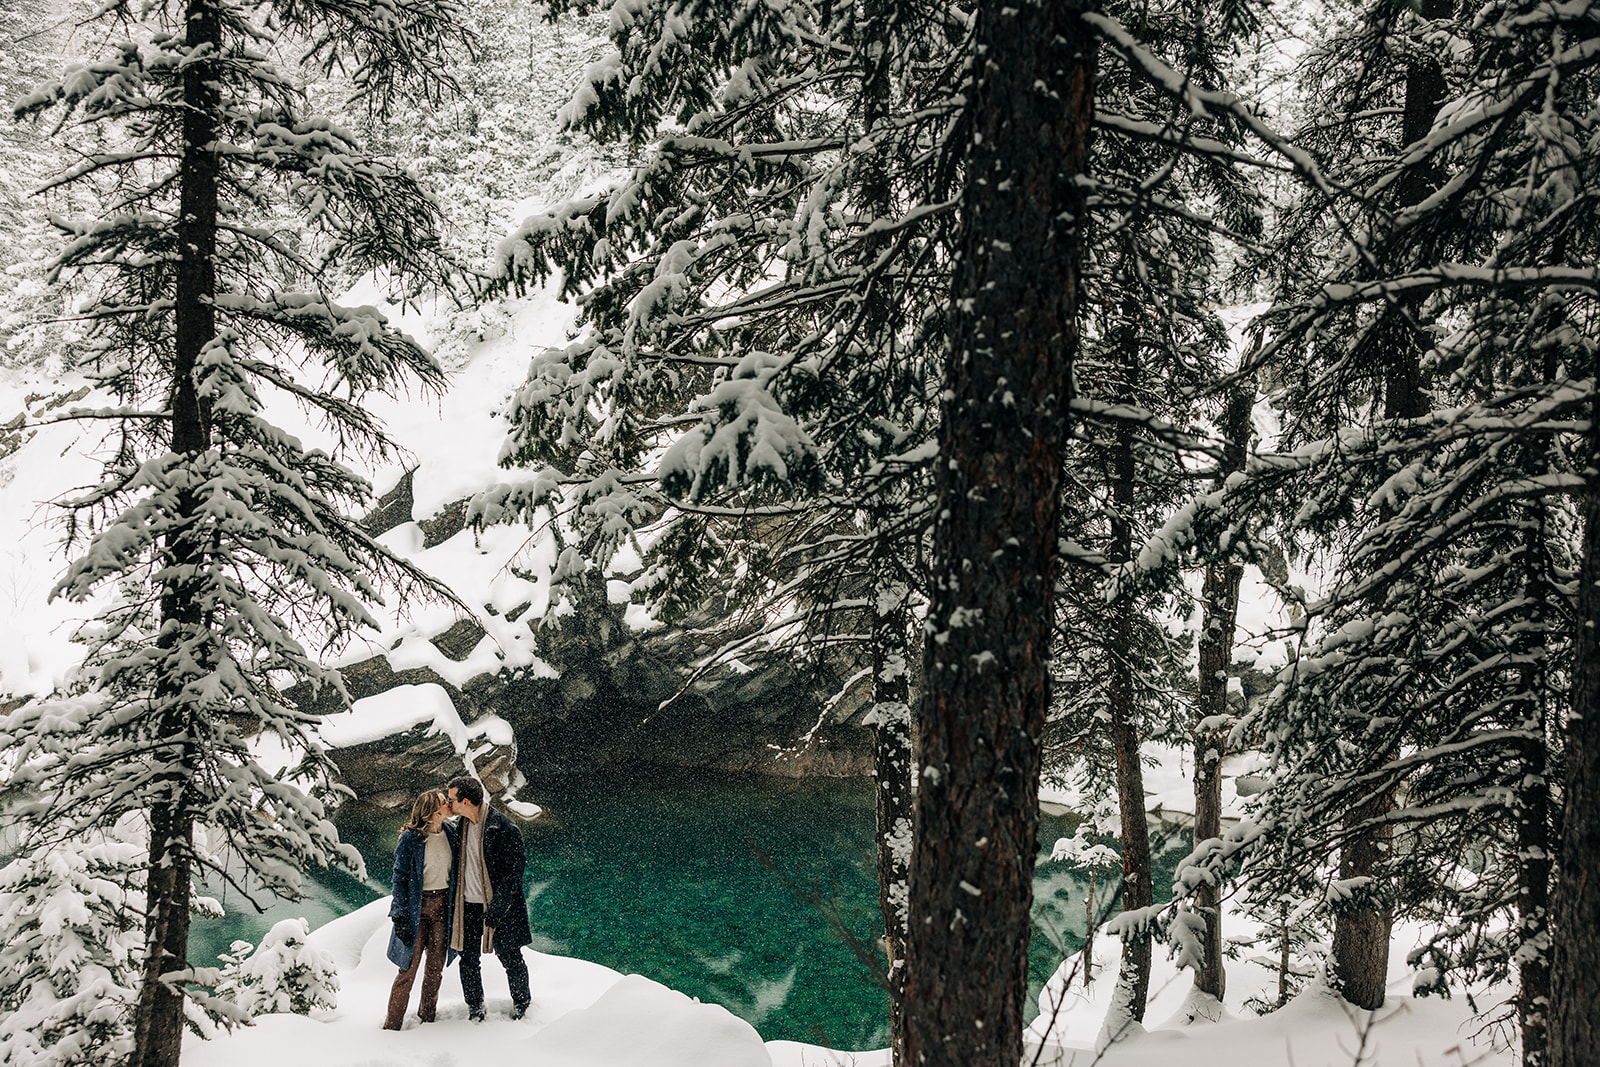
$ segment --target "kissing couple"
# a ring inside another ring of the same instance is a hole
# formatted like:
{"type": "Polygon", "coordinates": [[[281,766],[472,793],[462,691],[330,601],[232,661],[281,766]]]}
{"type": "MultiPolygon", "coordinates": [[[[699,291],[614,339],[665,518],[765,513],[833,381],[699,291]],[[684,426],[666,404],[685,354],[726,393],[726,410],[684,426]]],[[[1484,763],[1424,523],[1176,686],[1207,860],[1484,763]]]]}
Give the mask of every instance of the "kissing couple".
{"type": "Polygon", "coordinates": [[[444,966],[460,957],[462,990],[472,1022],[486,1019],[480,956],[493,952],[505,970],[513,999],[511,1019],[523,1019],[531,1000],[527,967],[521,949],[532,942],[524,889],[525,847],[521,831],[511,820],[485,802],[482,783],[467,775],[451,779],[444,790],[427,790],[418,795],[395,852],[387,957],[400,969],[391,988],[384,1029],[400,1030],[419,969],[423,978],[417,1015],[422,1023],[434,1022],[444,966]]]}

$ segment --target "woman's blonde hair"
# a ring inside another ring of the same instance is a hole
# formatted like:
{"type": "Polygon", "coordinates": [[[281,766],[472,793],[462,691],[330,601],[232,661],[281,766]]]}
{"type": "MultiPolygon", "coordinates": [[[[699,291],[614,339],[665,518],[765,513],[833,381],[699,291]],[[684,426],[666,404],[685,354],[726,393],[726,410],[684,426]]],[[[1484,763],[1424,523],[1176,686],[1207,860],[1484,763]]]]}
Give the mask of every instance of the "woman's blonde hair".
{"type": "Polygon", "coordinates": [[[448,803],[444,793],[438,790],[426,790],[419,794],[413,806],[409,820],[401,830],[425,833],[429,828],[430,819],[437,810],[448,803]]]}

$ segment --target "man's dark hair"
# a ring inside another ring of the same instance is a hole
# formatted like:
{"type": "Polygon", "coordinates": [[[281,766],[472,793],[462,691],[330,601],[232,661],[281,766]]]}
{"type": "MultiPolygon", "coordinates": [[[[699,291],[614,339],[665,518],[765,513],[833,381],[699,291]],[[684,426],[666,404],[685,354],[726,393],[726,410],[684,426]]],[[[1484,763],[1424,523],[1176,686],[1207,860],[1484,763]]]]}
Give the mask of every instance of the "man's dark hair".
{"type": "Polygon", "coordinates": [[[483,785],[476,779],[470,776],[462,775],[451,779],[446,786],[447,791],[452,789],[456,791],[458,798],[469,802],[476,806],[481,805],[484,797],[483,785]]]}

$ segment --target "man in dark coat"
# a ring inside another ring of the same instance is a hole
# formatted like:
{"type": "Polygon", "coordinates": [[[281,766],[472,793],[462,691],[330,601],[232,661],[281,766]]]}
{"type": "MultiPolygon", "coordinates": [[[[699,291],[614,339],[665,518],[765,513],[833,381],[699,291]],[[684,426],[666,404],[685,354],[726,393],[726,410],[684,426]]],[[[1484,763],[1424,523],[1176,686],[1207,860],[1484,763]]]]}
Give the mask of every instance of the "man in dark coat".
{"type": "Polygon", "coordinates": [[[462,818],[456,837],[456,882],[450,944],[460,954],[462,990],[473,1021],[482,1021],[486,1015],[481,976],[481,954],[494,952],[506,971],[513,1002],[511,1018],[522,1019],[531,999],[527,966],[520,949],[532,941],[524,891],[525,846],[521,832],[508,818],[485,803],[481,782],[463,775],[449,781],[447,791],[452,810],[462,818]]]}

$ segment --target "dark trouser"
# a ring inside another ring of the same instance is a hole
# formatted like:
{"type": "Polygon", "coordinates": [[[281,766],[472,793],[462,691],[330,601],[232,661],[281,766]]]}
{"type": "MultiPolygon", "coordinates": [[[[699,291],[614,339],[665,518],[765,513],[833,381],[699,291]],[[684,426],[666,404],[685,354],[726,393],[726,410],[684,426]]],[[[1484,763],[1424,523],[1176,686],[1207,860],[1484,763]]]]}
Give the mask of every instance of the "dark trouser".
{"type": "Polygon", "coordinates": [[[384,1029],[401,1029],[413,984],[425,955],[427,963],[422,966],[423,977],[418,1014],[423,1022],[434,1021],[438,996],[446,955],[448,925],[445,921],[446,889],[423,893],[420,918],[416,932],[410,966],[397,974],[391,989],[384,1029]]]}
{"type": "MultiPolygon", "coordinates": [[[[469,1010],[476,1011],[483,1009],[484,999],[481,976],[481,945],[483,934],[484,904],[463,902],[463,949],[460,956],[462,990],[469,1010]]],[[[531,1000],[527,967],[520,946],[507,944],[497,938],[493,950],[506,972],[513,1001],[517,1005],[525,1007],[531,1000]]]]}

